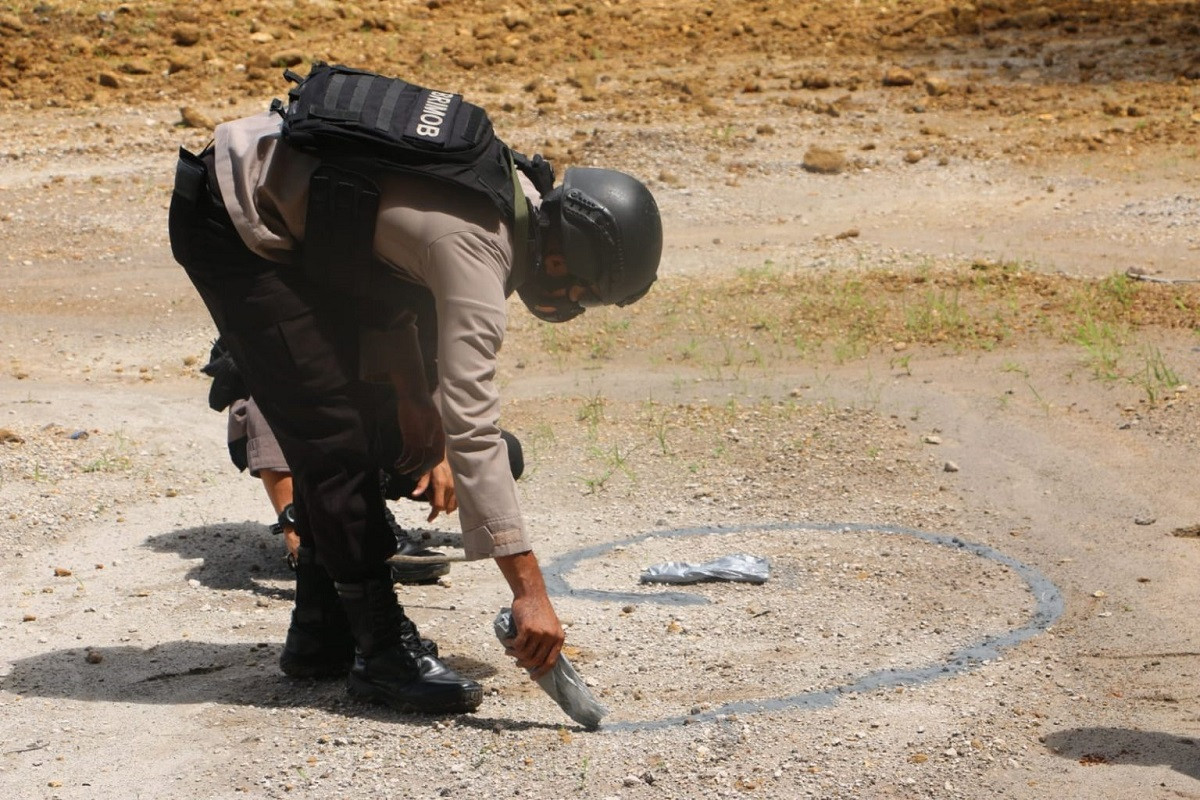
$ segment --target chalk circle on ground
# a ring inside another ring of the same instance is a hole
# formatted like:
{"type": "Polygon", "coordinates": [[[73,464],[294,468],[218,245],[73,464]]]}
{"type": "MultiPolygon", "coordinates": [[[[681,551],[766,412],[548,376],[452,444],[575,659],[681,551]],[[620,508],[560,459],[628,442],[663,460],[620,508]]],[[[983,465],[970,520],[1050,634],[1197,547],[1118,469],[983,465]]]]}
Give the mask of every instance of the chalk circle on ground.
{"type": "Polygon", "coordinates": [[[918,685],[964,672],[1047,630],[1063,612],[1062,592],[1037,570],[993,548],[954,536],[898,526],[860,523],[782,522],[661,530],[568,552],[543,566],[551,595],[586,602],[571,605],[572,617],[593,631],[588,640],[590,661],[581,670],[603,688],[612,711],[604,730],[643,730],[761,712],[828,707],[844,695],[918,685]],[[700,563],[732,552],[766,556],[771,562],[771,578],[764,584],[718,582],[679,586],[637,583],[643,568],[668,561],[700,563]],[[640,687],[654,684],[653,699],[640,687]]]}

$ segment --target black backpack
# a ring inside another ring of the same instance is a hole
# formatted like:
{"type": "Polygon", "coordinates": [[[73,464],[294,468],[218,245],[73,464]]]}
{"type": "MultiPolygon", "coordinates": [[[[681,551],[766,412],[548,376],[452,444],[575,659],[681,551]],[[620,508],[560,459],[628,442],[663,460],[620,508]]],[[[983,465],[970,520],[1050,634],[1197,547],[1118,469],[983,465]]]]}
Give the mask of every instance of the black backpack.
{"type": "Polygon", "coordinates": [[[510,150],[496,135],[485,109],[464,100],[460,94],[428,89],[402,80],[344,66],[315,62],[306,78],[287,69],[283,76],[297,85],[290,89],[287,104],[277,99],[271,108],[283,118],[282,135],[289,145],[327,159],[371,161],[376,169],[413,172],[445,180],[486,194],[510,218],[514,210],[513,165],[525,171],[542,193],[553,186],[553,170],[539,155],[530,160],[510,150]]]}
{"type": "Polygon", "coordinates": [[[306,77],[286,69],[283,76],[296,85],[289,90],[287,103],[272,101],[271,110],[282,117],[282,136],[290,146],[319,156],[325,163],[312,178],[306,240],[301,256],[309,275],[357,294],[371,293],[363,275],[334,274],[334,260],[344,263],[355,252],[361,260],[369,260],[378,195],[371,176],[380,171],[416,173],[485,194],[516,227],[518,258],[513,277],[524,274],[529,256],[536,257],[536,225],[530,225],[527,203],[517,184],[516,169],[523,171],[543,196],[554,187],[553,167],[539,155],[529,158],[512,150],[497,137],[486,111],[455,93],[434,90],[372,72],[317,61],[306,77]]]}

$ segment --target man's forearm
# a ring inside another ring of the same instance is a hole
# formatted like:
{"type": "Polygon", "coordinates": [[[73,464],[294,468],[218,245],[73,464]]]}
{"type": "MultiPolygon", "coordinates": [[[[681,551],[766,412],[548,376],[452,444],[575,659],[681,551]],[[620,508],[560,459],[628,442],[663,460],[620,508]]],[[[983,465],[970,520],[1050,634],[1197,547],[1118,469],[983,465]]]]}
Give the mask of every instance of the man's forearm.
{"type": "Polygon", "coordinates": [[[496,557],[495,561],[506,580],[515,598],[523,598],[533,596],[546,596],[546,589],[543,576],[536,556],[532,550],[516,554],[496,557]]]}

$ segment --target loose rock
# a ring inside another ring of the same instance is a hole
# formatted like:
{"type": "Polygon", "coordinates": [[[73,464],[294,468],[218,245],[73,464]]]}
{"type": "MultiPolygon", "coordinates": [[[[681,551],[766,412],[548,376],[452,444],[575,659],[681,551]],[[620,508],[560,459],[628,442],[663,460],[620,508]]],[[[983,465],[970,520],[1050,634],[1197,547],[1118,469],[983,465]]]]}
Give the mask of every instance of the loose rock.
{"type": "Polygon", "coordinates": [[[204,129],[211,130],[215,128],[215,124],[213,120],[202,112],[190,107],[184,107],[180,109],[181,123],[184,127],[204,129]]]}
{"type": "Polygon", "coordinates": [[[184,24],[178,26],[172,30],[171,34],[172,40],[176,45],[183,47],[190,47],[196,45],[201,40],[202,34],[201,29],[198,25],[192,24],[184,24]]]}
{"type": "Polygon", "coordinates": [[[834,150],[815,146],[810,148],[803,156],[802,166],[806,171],[821,174],[838,174],[845,170],[847,163],[845,156],[841,152],[834,150]]]}
{"type": "Polygon", "coordinates": [[[890,87],[899,87],[910,86],[914,84],[916,79],[912,71],[902,67],[890,67],[885,72],[882,79],[882,85],[890,87]]]}

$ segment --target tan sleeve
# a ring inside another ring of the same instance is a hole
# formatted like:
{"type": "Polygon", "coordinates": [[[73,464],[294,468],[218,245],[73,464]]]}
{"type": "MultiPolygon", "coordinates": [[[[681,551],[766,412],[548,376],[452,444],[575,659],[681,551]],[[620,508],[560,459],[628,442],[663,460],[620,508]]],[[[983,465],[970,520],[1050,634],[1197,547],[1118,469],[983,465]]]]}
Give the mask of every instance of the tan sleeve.
{"type": "Polygon", "coordinates": [[[486,558],[494,558],[526,552],[532,549],[524,531],[523,522],[520,517],[510,520],[495,520],[492,525],[484,525],[468,530],[464,529],[463,534],[464,551],[468,560],[474,560],[486,558]]]}
{"type": "Polygon", "coordinates": [[[506,302],[504,286],[509,256],[493,237],[459,233],[440,238],[430,246],[430,263],[443,265],[429,271],[430,286],[437,301],[439,332],[438,353],[441,411],[446,432],[449,458],[454,476],[467,558],[499,557],[532,550],[518,501],[505,444],[499,433],[500,399],[495,382],[496,358],[506,330],[506,302]]]}
{"type": "Polygon", "coordinates": [[[414,380],[425,381],[424,368],[414,315],[408,313],[398,324],[386,329],[370,328],[360,328],[360,353],[359,376],[361,380],[379,383],[388,383],[392,374],[412,375],[414,380]]]}
{"type": "Polygon", "coordinates": [[[454,477],[466,555],[472,559],[510,555],[532,550],[519,502],[506,447],[499,431],[500,399],[495,380],[497,355],[505,334],[507,305],[504,289],[512,264],[511,234],[488,199],[439,182],[399,178],[380,181],[381,197],[375,244],[377,256],[403,279],[427,286],[434,298],[438,323],[437,349],[438,385],[435,395],[446,432],[448,456],[454,477]]]}

